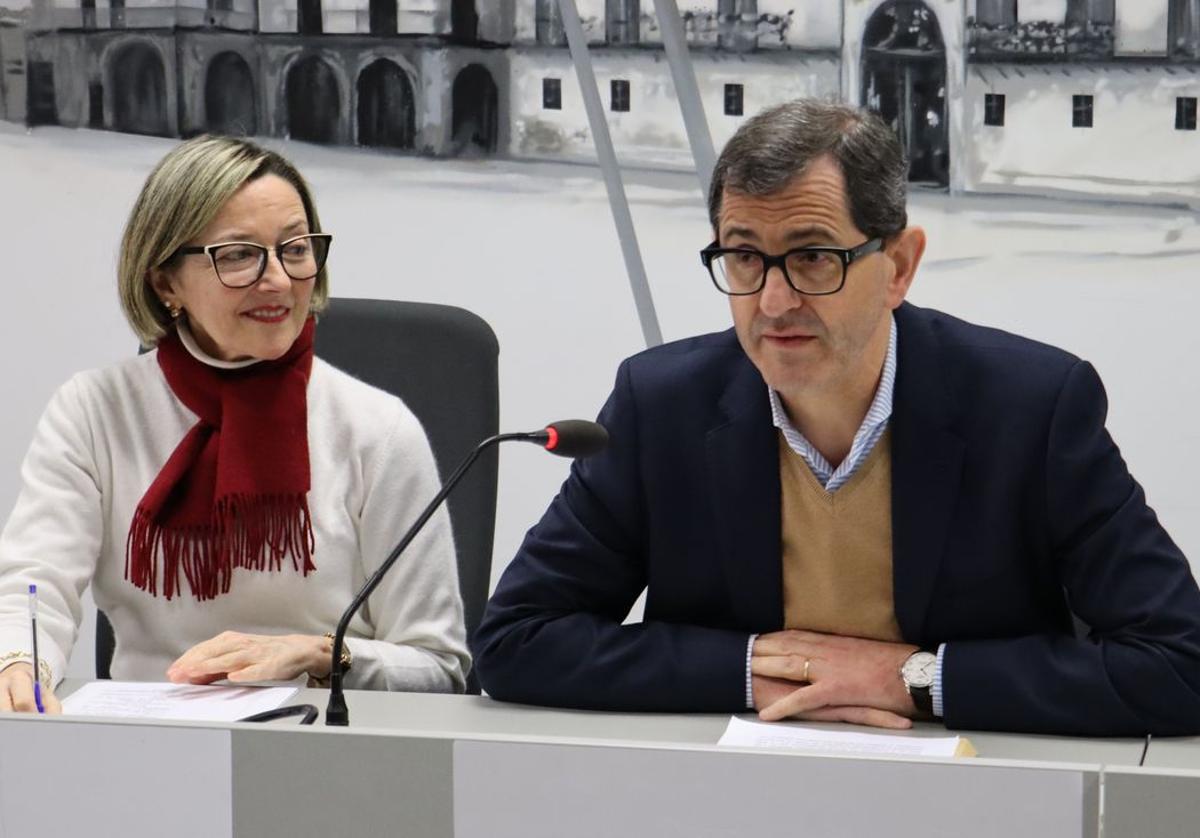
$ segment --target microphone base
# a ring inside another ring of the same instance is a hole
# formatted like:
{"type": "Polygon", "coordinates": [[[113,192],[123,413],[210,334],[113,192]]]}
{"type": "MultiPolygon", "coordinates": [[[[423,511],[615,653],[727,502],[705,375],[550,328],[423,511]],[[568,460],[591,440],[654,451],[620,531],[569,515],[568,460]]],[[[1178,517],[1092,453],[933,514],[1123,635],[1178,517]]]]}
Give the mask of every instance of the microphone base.
{"type": "Polygon", "coordinates": [[[340,690],[336,691],[332,691],[329,700],[326,710],[325,721],[326,726],[348,726],[349,722],[348,708],[343,693],[340,690]]]}

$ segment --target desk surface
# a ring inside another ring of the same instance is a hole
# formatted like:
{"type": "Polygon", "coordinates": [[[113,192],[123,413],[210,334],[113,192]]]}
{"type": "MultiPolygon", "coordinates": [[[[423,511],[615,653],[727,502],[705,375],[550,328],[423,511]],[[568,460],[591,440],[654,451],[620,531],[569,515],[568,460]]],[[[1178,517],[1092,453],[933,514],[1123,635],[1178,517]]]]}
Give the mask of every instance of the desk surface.
{"type": "MultiPolygon", "coordinates": [[[[626,713],[557,709],[501,702],[482,696],[350,691],[346,693],[350,716],[350,730],[384,734],[443,738],[526,739],[541,741],[593,742],[624,745],[655,744],[715,747],[731,716],[723,714],[674,714],[626,713]]],[[[911,731],[893,732],[903,736],[940,737],[958,734],[968,737],[983,759],[1123,766],[1136,766],[1141,758],[1144,742],[1139,738],[1090,739],[1086,738],[946,730],[942,725],[918,722],[911,731]]],[[[1154,740],[1146,764],[1149,768],[1156,753],[1165,754],[1158,767],[1200,768],[1200,738],[1154,740]]],[[[316,726],[323,725],[328,690],[302,688],[291,703],[311,703],[322,712],[316,726]]],[[[803,723],[820,729],[880,732],[870,728],[833,724],[803,723]]],[[[63,698],[87,681],[70,679],[59,686],[58,694],[63,698]]],[[[741,717],[754,722],[753,713],[741,717]]]]}
{"type": "Polygon", "coordinates": [[[1144,766],[1152,769],[1179,769],[1200,771],[1200,737],[1183,737],[1168,739],[1153,739],[1144,766]]]}
{"type": "MultiPolygon", "coordinates": [[[[639,714],[553,709],[498,702],[486,697],[348,691],[351,726],[426,736],[531,738],[541,740],[587,740],[619,744],[677,744],[714,747],[729,721],[728,714],[639,714]]],[[[994,759],[1136,766],[1142,754],[1144,740],[1127,738],[1099,739],[972,732],[961,732],[972,741],[981,758],[994,759]]],[[[921,723],[902,735],[933,737],[952,735],[941,725],[921,723]]],[[[323,711],[329,694],[322,690],[302,690],[296,701],[312,703],[323,711]]],[[[821,724],[813,727],[874,732],[866,728],[821,724]]]]}

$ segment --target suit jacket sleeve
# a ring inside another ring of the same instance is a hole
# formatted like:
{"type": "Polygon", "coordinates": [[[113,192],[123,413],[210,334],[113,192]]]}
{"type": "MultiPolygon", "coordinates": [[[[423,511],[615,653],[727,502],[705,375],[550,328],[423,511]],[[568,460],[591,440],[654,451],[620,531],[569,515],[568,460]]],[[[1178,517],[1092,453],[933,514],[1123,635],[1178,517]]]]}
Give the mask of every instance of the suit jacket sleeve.
{"type": "Polygon", "coordinates": [[[948,727],[1098,735],[1186,734],[1200,732],[1200,594],[1187,562],[1160,524],[1105,428],[1107,403],[1103,387],[1092,366],[1080,360],[1067,373],[1049,427],[1044,468],[1048,549],[1053,554],[1071,611],[1091,629],[1087,637],[1043,635],[949,642],[943,664],[946,720],[948,727]]]}
{"type": "Polygon", "coordinates": [[[643,439],[628,361],[619,369],[616,386],[598,419],[609,430],[610,442],[605,452],[577,463],[542,519],[530,532],[494,592],[473,642],[477,673],[484,690],[497,699],[559,706],[616,710],[733,712],[744,709],[746,632],[651,620],[627,625],[621,624],[648,581],[653,558],[646,532],[662,499],[647,498],[640,472],[643,439]]]}

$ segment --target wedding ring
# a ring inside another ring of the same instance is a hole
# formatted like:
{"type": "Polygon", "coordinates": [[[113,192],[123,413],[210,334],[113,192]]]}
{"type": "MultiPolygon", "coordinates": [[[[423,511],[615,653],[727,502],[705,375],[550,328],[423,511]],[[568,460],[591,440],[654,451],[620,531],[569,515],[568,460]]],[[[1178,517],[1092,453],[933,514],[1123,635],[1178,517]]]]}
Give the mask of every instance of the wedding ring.
{"type": "Polygon", "coordinates": [[[809,682],[809,670],[811,661],[809,659],[805,659],[801,680],[805,682],[809,682]]]}

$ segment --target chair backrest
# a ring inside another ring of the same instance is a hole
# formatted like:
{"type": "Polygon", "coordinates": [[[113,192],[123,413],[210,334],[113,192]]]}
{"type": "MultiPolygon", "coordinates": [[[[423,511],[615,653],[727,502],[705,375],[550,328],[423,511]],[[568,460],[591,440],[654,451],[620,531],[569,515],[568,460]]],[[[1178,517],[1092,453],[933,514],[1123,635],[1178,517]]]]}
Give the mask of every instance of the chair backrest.
{"type": "MultiPolygon", "coordinates": [[[[487,322],[463,309],[439,304],[340,298],[331,300],[328,309],[320,316],[315,338],[315,355],[362,381],[400,397],[419,418],[430,441],[443,481],[480,440],[497,433],[499,417],[498,372],[498,341],[487,322]]],[[[464,603],[466,627],[469,637],[482,617],[490,582],[496,503],[498,461],[495,449],[484,454],[447,500],[456,543],[460,587],[464,603]]],[[[108,678],[113,646],[112,626],[101,612],[97,628],[96,651],[97,677],[108,678]]],[[[468,682],[468,692],[480,692],[473,673],[468,682]]]]}

